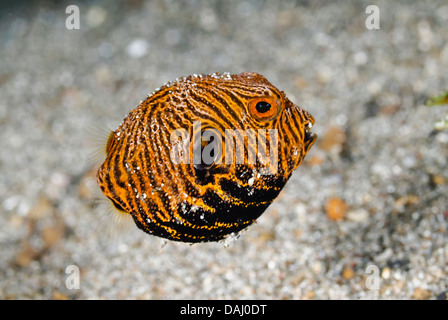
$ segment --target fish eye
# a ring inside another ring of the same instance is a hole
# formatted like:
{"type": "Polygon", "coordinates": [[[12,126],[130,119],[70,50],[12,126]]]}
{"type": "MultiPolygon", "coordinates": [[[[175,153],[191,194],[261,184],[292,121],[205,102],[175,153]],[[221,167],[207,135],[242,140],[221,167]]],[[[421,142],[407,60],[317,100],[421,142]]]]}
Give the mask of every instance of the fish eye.
{"type": "Polygon", "coordinates": [[[256,98],[250,101],[249,108],[252,114],[257,118],[261,120],[269,120],[275,117],[279,113],[280,109],[280,102],[268,97],[262,98],[256,98]]]}
{"type": "Polygon", "coordinates": [[[265,113],[269,111],[271,109],[271,105],[267,102],[265,101],[261,101],[257,103],[255,107],[256,107],[257,112],[261,113],[265,113]]]}

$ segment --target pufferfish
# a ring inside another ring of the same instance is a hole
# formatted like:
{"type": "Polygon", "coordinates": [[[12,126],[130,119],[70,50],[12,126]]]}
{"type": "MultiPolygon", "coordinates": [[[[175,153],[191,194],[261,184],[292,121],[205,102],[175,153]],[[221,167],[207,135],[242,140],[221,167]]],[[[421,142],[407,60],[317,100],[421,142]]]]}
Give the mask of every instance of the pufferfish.
{"type": "Polygon", "coordinates": [[[310,131],[315,119],[306,111],[293,103],[263,76],[252,71],[239,74],[217,74],[188,76],[166,84],[150,95],[130,112],[116,130],[110,133],[106,147],[106,158],[97,171],[97,181],[101,190],[119,212],[132,217],[137,227],[149,234],[172,240],[191,243],[217,241],[248,227],[262,214],[278,195],[294,171],[300,164],[318,136],[310,131]],[[201,134],[207,131],[215,133],[207,138],[201,134]],[[201,156],[206,154],[210,157],[204,160],[201,156]]]}

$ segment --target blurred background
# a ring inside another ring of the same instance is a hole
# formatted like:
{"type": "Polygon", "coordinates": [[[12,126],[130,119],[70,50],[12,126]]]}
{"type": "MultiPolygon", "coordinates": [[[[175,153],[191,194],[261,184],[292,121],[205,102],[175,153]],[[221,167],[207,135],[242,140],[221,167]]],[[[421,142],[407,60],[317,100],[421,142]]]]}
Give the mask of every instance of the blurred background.
{"type": "Polygon", "coordinates": [[[0,299],[445,299],[448,285],[448,200],[448,129],[437,131],[433,125],[448,115],[448,106],[425,107],[426,98],[444,93],[448,88],[448,6],[446,1],[252,1],[1,1],[0,11],[0,299]],[[132,228],[122,236],[109,237],[106,231],[113,221],[99,211],[96,200],[100,197],[95,179],[96,164],[89,162],[95,137],[88,128],[116,129],[128,112],[156,88],[175,78],[192,74],[220,72],[240,73],[246,71],[259,72],[315,117],[318,140],[272,206],[252,226],[231,243],[186,244],[163,241],[132,228]],[[380,9],[380,29],[366,29],[366,6],[374,4],[380,9]],[[68,5],[79,7],[79,29],[67,29],[66,21],[73,12],[65,13],[68,5]],[[72,289],[72,275],[68,265],[79,269],[79,289],[72,289]]]}

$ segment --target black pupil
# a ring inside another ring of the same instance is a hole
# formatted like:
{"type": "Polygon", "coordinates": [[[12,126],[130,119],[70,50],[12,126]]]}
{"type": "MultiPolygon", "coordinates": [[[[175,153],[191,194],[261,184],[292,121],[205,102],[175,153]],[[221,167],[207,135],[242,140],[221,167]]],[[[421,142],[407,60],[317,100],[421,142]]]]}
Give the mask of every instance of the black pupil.
{"type": "Polygon", "coordinates": [[[257,112],[261,113],[265,113],[270,110],[271,106],[268,102],[262,101],[261,101],[256,104],[256,108],[257,112]]]}

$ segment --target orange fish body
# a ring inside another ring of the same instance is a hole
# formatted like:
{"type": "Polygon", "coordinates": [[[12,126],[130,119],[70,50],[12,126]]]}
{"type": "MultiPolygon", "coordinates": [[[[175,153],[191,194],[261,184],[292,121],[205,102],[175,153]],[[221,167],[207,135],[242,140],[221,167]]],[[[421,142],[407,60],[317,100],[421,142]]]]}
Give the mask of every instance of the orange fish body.
{"type": "Polygon", "coordinates": [[[309,131],[315,120],[308,112],[295,105],[279,90],[258,73],[243,73],[238,75],[220,74],[190,76],[165,85],[156,91],[129,113],[117,130],[111,133],[106,147],[107,157],[97,172],[97,181],[104,195],[109,198],[118,210],[131,215],[139,228],[147,233],[172,240],[186,242],[218,241],[247,227],[261,215],[277,196],[293,172],[299,165],[315,141],[316,135],[309,131]]]}

